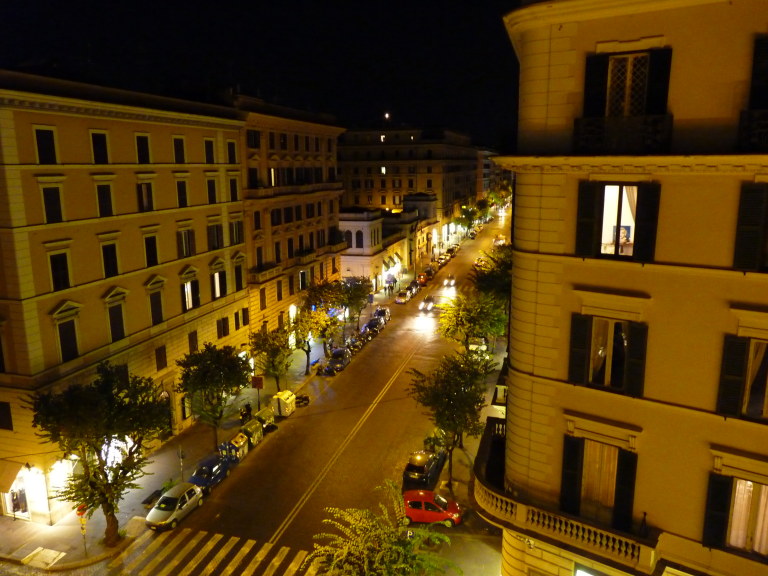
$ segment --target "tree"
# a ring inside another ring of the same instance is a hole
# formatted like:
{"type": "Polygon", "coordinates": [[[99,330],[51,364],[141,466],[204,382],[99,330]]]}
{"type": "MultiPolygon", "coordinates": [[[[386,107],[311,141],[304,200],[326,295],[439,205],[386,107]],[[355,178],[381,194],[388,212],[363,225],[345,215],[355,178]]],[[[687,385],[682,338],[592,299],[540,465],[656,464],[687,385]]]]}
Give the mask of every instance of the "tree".
{"type": "Polygon", "coordinates": [[[230,398],[249,384],[251,369],[247,358],[239,355],[237,350],[231,346],[217,347],[208,341],[202,349],[187,354],[176,362],[181,369],[180,380],[175,391],[190,396],[192,403],[192,411],[200,421],[212,427],[214,439],[214,449],[218,448],[218,431],[222,421],[228,413],[227,409],[230,398]]]}
{"type": "Polygon", "coordinates": [[[332,318],[323,310],[313,309],[304,307],[300,309],[291,324],[289,328],[295,339],[296,348],[300,349],[305,352],[306,357],[305,376],[310,373],[311,362],[310,358],[311,354],[311,345],[312,335],[320,336],[326,332],[330,325],[336,325],[336,321],[332,318]]]}
{"type": "Polygon", "coordinates": [[[286,374],[293,360],[288,331],[282,327],[271,331],[263,330],[252,333],[250,339],[251,353],[253,357],[255,368],[262,373],[275,379],[277,391],[280,391],[280,378],[286,374]]]}
{"type": "Polygon", "coordinates": [[[36,393],[28,401],[33,412],[33,424],[41,438],[58,445],[63,452],[77,457],[76,469],[68,478],[64,487],[55,493],[56,497],[84,506],[89,519],[98,508],[102,511],[106,520],[104,542],[107,547],[116,546],[120,539],[118,518],[119,502],[128,490],[140,488],[136,481],[145,475],[144,466],[149,462],[146,456],[148,442],[168,431],[170,419],[169,405],[161,387],[150,378],[127,374],[123,366],[114,366],[106,362],[97,366],[97,378],[90,384],[71,386],[61,392],[36,393]]]}
{"type": "Polygon", "coordinates": [[[490,253],[485,253],[485,262],[474,270],[473,281],[476,288],[479,292],[496,297],[500,301],[508,303],[511,297],[513,249],[512,245],[496,246],[490,253]]]}
{"type": "Polygon", "coordinates": [[[367,576],[371,575],[394,576],[427,576],[443,574],[450,568],[461,574],[461,570],[450,561],[441,557],[433,548],[450,541],[446,535],[432,531],[427,527],[406,527],[403,499],[400,491],[393,481],[388,481],[382,489],[389,501],[389,507],[380,502],[378,512],[365,509],[342,509],[329,507],[324,510],[331,516],[322,522],[338,532],[315,534],[315,540],[326,540],[326,544],[315,543],[313,551],[304,560],[303,567],[307,568],[315,562],[319,564],[318,574],[329,576],[367,576]]]}
{"type": "Polygon", "coordinates": [[[503,306],[493,295],[477,294],[457,295],[452,302],[443,307],[438,326],[438,333],[442,336],[461,343],[468,351],[470,339],[478,337],[494,337],[503,335],[506,329],[507,317],[503,306]]]}
{"type": "Polygon", "coordinates": [[[316,335],[322,340],[325,357],[330,356],[329,343],[336,335],[339,325],[338,318],[340,310],[345,307],[345,300],[344,287],[341,282],[324,280],[312,284],[308,289],[304,298],[303,307],[308,309],[326,314],[327,322],[323,323],[320,332],[316,335]]]}
{"type": "Polygon", "coordinates": [[[476,207],[472,206],[465,206],[461,208],[460,215],[453,218],[452,222],[457,226],[461,227],[465,232],[470,229],[471,229],[478,217],[478,211],[476,207]]]}
{"type": "Polygon", "coordinates": [[[350,312],[350,316],[356,320],[357,329],[360,329],[359,319],[362,312],[369,303],[369,296],[373,290],[373,286],[371,280],[367,277],[363,276],[346,278],[342,284],[343,288],[343,298],[342,302],[346,309],[350,312]]]}
{"type": "Polygon", "coordinates": [[[449,477],[448,482],[452,484],[452,462],[453,450],[458,446],[463,446],[463,438],[465,434],[476,436],[483,432],[483,426],[480,420],[481,411],[485,404],[485,377],[494,370],[495,363],[484,355],[468,351],[445,357],[431,374],[425,374],[415,369],[409,371],[413,378],[408,392],[418,403],[430,411],[432,420],[438,428],[442,429],[447,435],[445,446],[448,453],[449,477]]]}

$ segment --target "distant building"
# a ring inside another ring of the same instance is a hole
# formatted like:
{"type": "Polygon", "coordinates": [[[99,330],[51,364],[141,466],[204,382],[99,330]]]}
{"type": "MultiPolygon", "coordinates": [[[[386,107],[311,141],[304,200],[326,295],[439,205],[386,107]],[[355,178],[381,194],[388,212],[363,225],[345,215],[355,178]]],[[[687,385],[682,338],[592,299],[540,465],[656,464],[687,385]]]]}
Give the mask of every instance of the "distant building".
{"type": "Polygon", "coordinates": [[[768,575],[768,310],[766,233],[768,229],[768,73],[768,5],[761,0],[722,2],[707,0],[563,0],[527,3],[504,18],[520,64],[519,156],[497,157],[494,161],[515,173],[513,274],[508,357],[501,381],[508,387],[506,419],[490,419],[476,461],[473,496],[483,517],[503,528],[502,573],[506,576],[703,576],[768,575]]]}
{"type": "Polygon", "coordinates": [[[0,501],[3,513],[50,524],[71,511],[71,505],[51,497],[64,481],[74,463],[36,437],[23,399],[31,392],[92,380],[98,363],[107,360],[133,374],[152,377],[163,388],[171,409],[170,429],[176,434],[192,424],[190,401],[175,392],[177,359],[209,342],[246,349],[252,329],[274,328],[287,320],[300,292],[313,278],[340,279],[339,256],[345,246],[337,231],[340,187],[336,179],[336,139],[341,130],[324,117],[314,117],[243,98],[230,105],[217,106],[0,71],[0,501]]]}

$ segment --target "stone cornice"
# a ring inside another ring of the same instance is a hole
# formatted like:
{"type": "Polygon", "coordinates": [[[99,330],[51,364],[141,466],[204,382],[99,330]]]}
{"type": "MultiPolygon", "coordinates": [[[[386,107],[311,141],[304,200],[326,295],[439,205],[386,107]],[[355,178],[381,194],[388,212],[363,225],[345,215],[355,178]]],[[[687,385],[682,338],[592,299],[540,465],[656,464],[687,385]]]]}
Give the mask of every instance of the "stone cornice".
{"type": "Polygon", "coordinates": [[[735,155],[653,156],[591,156],[587,157],[569,156],[499,156],[493,158],[493,162],[502,167],[520,173],[605,173],[628,174],[648,173],[659,174],[745,174],[768,173],[768,155],[756,155],[734,154],[735,155]]]}

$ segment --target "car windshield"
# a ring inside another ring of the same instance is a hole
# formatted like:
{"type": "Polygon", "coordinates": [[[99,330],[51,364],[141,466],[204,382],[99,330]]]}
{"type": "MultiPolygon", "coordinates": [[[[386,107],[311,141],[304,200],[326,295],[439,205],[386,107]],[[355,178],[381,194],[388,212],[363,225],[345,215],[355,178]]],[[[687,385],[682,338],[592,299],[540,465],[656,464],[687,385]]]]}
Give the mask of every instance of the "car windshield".
{"type": "Polygon", "coordinates": [[[175,510],[178,502],[178,498],[165,496],[160,499],[160,500],[155,506],[156,509],[163,511],[171,511],[175,510]]]}
{"type": "Polygon", "coordinates": [[[332,351],[332,357],[338,359],[340,359],[344,357],[344,350],[340,349],[339,349],[332,351]]]}
{"type": "Polygon", "coordinates": [[[448,506],[448,502],[443,496],[435,494],[434,499],[434,503],[444,510],[447,510],[448,506]]]}
{"type": "Polygon", "coordinates": [[[419,473],[424,473],[426,469],[426,465],[421,464],[421,465],[414,464],[410,463],[409,462],[406,466],[406,471],[408,472],[419,473]]]}
{"type": "Polygon", "coordinates": [[[403,291],[402,291],[400,292],[399,292],[398,296],[401,297],[406,297],[407,293],[403,291]]]}
{"type": "Polygon", "coordinates": [[[199,467],[193,475],[197,477],[206,479],[209,478],[211,474],[211,470],[207,467],[199,467]]]}

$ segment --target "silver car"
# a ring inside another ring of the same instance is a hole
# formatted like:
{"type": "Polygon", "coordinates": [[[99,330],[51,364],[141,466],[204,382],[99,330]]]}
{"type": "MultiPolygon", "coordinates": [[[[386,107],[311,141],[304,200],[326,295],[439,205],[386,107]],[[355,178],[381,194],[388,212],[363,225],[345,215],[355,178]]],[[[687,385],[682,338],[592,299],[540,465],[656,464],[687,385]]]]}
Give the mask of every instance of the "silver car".
{"type": "Polygon", "coordinates": [[[173,529],[177,526],[178,522],[194,510],[203,504],[203,493],[200,487],[188,482],[183,482],[176,485],[164,493],[148,514],[146,518],[146,525],[153,530],[158,530],[168,528],[173,529]]]}

